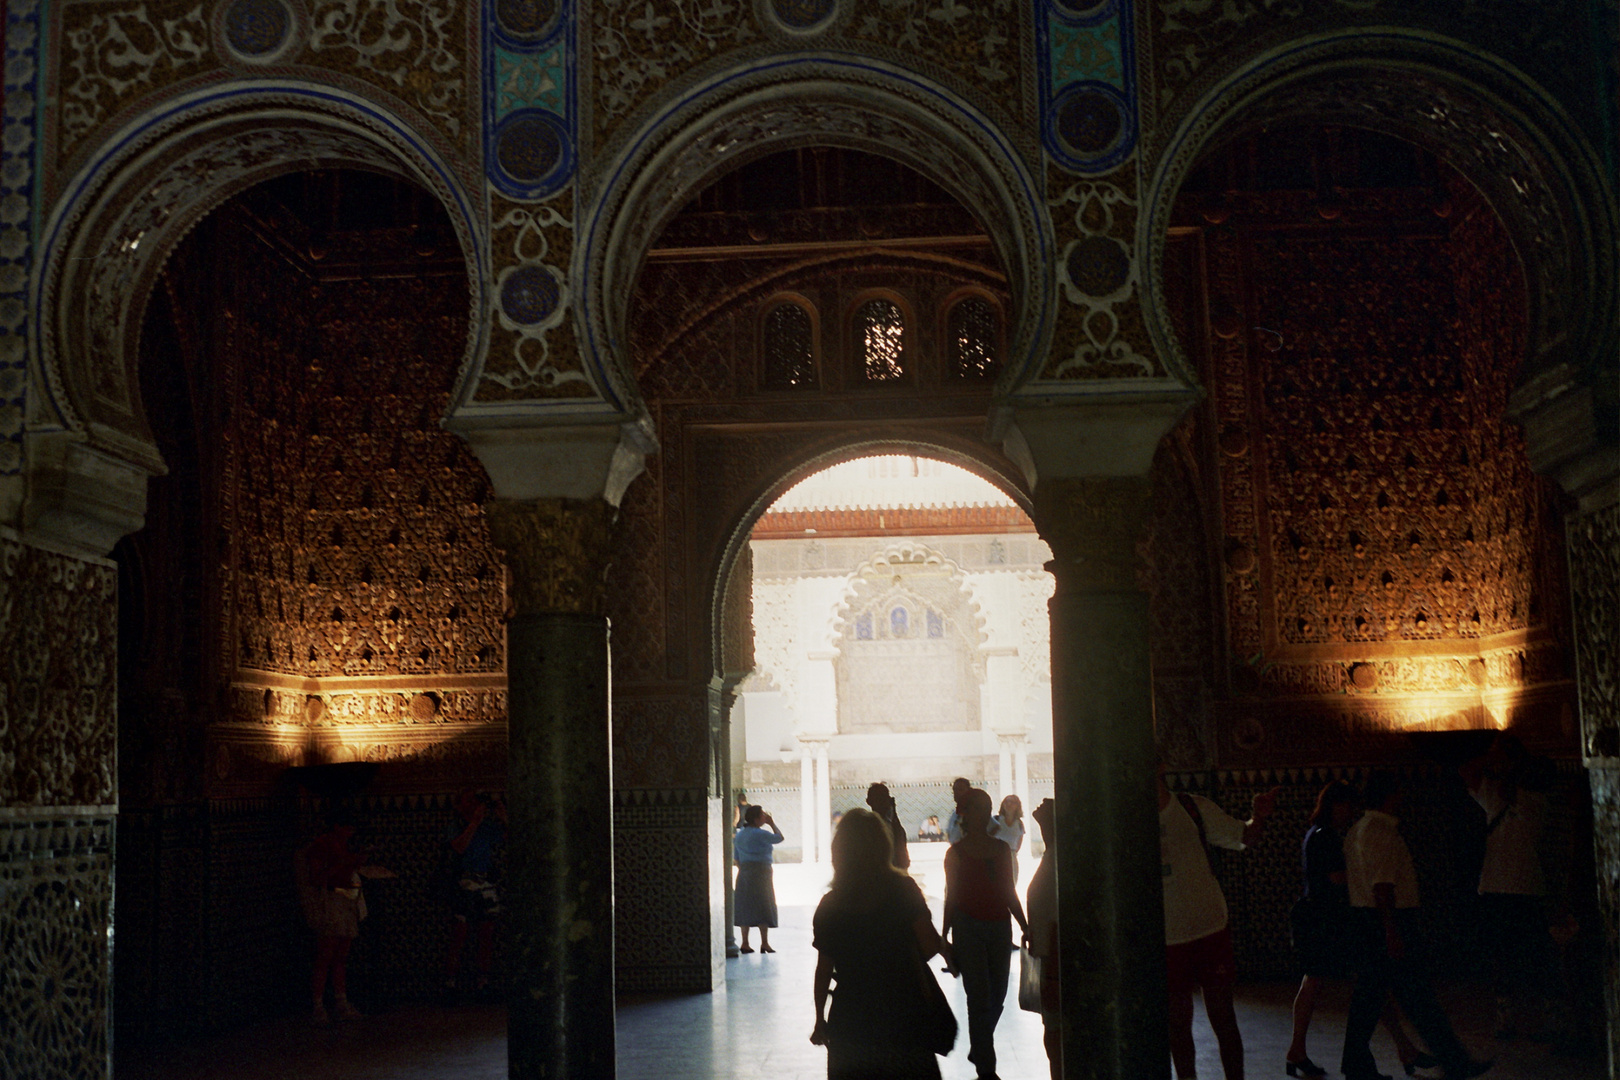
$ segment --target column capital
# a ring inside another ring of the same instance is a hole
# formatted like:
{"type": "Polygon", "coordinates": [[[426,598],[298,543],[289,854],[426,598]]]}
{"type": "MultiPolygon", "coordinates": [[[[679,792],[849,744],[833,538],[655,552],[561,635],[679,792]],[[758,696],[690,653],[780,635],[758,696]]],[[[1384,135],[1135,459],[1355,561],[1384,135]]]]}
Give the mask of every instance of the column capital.
{"type": "Polygon", "coordinates": [[[495,500],[485,507],[492,542],[504,552],[509,573],[508,592],[518,615],[545,613],[596,614],[602,610],[613,525],[617,511],[603,499],[548,498],[531,501],[495,500]]]}
{"type": "Polygon", "coordinates": [[[1054,574],[1059,593],[1140,591],[1137,574],[1142,562],[1137,553],[1149,513],[1150,485],[1146,476],[1091,476],[1044,480],[1036,487],[1034,518],[1041,536],[1053,550],[1053,559],[1046,567],[1054,574]]]}

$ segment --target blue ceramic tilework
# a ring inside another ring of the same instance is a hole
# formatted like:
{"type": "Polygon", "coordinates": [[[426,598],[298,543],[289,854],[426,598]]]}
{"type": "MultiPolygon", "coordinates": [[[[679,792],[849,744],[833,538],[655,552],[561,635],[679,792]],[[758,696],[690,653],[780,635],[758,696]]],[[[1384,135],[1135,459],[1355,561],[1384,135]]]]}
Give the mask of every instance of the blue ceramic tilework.
{"type": "Polygon", "coordinates": [[[12,0],[5,8],[4,112],[0,124],[0,475],[15,475],[22,469],[27,353],[27,295],[32,237],[32,207],[37,139],[38,28],[38,0],[12,0]]]}
{"type": "Polygon", "coordinates": [[[1112,169],[1134,152],[1137,135],[1137,91],[1134,64],[1134,16],[1132,0],[1042,0],[1037,17],[1038,56],[1042,71],[1042,140],[1049,155],[1066,169],[1079,174],[1098,174],[1112,169]]]}
{"type": "Polygon", "coordinates": [[[574,4],[566,0],[520,4],[502,0],[486,0],[483,11],[486,83],[484,112],[485,170],[490,183],[506,197],[523,200],[540,200],[563,188],[573,177],[576,162],[577,126],[574,4]]]}

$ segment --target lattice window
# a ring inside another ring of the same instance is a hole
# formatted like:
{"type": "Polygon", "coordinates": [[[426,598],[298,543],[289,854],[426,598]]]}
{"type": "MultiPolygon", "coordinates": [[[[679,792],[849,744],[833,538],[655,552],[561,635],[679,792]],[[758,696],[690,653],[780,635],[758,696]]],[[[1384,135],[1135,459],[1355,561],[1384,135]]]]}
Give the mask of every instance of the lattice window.
{"type": "Polygon", "coordinates": [[[905,325],[902,312],[896,303],[882,299],[872,299],[862,304],[856,311],[855,326],[862,362],[862,373],[865,379],[872,382],[884,382],[898,380],[904,376],[903,353],[905,325]]]}
{"type": "Polygon", "coordinates": [[[855,625],[857,640],[873,640],[873,620],[870,613],[863,613],[857,617],[855,625]]]}
{"type": "Polygon", "coordinates": [[[772,307],[765,317],[763,332],[763,360],[762,383],[766,389],[796,389],[813,387],[815,380],[812,321],[809,312],[797,303],[785,301],[772,307]]]}
{"type": "Polygon", "coordinates": [[[927,635],[929,639],[940,639],[944,637],[944,620],[940,614],[931,609],[926,613],[927,635]]]}
{"type": "Polygon", "coordinates": [[[957,378],[980,379],[992,377],[998,368],[997,346],[999,329],[996,310],[992,304],[980,297],[966,297],[951,308],[948,319],[947,335],[951,352],[951,371],[957,378]]]}
{"type": "Polygon", "coordinates": [[[903,639],[909,636],[909,614],[905,608],[897,606],[890,611],[890,629],[892,638],[903,639]]]}

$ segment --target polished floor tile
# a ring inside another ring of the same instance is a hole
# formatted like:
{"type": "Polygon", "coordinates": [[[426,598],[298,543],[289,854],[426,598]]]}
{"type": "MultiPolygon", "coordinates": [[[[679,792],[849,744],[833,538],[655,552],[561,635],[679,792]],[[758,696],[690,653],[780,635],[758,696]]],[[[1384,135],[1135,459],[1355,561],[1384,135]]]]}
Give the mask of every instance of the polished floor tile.
{"type": "MultiPolygon", "coordinates": [[[[811,985],[815,959],[810,943],[810,906],[793,905],[782,907],[782,926],[771,935],[777,954],[753,954],[728,961],[727,987],[716,994],[623,998],[617,1016],[618,1076],[624,1080],[809,1080],[825,1076],[825,1051],[808,1043],[813,1014],[811,985]]],[[[505,1017],[500,1007],[408,1007],[322,1029],[301,1018],[263,1022],[221,1038],[125,1055],[119,1062],[115,1080],[504,1080],[506,1074],[505,1017]]],[[[1600,1080],[1605,1074],[1600,1061],[1559,1059],[1535,1043],[1496,1044],[1488,1038],[1489,1009],[1470,987],[1451,990],[1445,997],[1459,1030],[1476,1054],[1499,1059],[1487,1080],[1600,1080]]],[[[1291,985],[1269,984],[1242,987],[1238,1004],[1250,1077],[1280,1077],[1290,1030],[1291,985]]],[[[1038,1016],[1019,1011],[1013,988],[996,1036],[1002,1080],[1044,1080],[1048,1075],[1038,1016]]],[[[1327,1066],[1336,1066],[1349,990],[1340,987],[1325,994],[1308,1044],[1312,1058],[1327,1066]]],[[[1215,1043],[1200,1015],[1196,1028],[1200,1078],[1221,1077],[1215,1043]]],[[[945,1080],[971,1080],[964,1027],[957,1049],[941,1063],[945,1080]]],[[[1373,1044],[1383,1069],[1401,1075],[1394,1055],[1381,1031],[1373,1044]]],[[[957,981],[939,976],[961,1020],[966,1006],[957,981]]]]}

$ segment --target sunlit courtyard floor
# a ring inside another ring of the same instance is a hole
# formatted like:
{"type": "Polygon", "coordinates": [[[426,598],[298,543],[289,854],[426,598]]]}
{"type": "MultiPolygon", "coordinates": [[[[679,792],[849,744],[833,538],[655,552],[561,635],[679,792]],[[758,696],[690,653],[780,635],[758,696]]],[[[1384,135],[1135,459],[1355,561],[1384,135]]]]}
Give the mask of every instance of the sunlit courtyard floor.
{"type": "MultiPolygon", "coordinates": [[[[617,1022],[618,1076],[627,1080],[677,1080],[707,1078],[806,1080],[825,1076],[825,1052],[807,1042],[812,1022],[811,983],[815,960],[810,944],[813,903],[825,885],[826,873],[811,867],[779,866],[777,876],[782,926],[771,935],[777,954],[751,954],[727,961],[727,988],[715,994],[621,998],[617,1022]]],[[[123,1055],[115,1080],[502,1080],[506,1077],[505,1014],[499,1007],[407,1007],[321,1029],[300,1018],[263,1022],[219,1038],[123,1055]]],[[[1491,1010],[1471,987],[1450,988],[1443,996],[1461,1034],[1477,1055],[1499,1059],[1487,1080],[1597,1080],[1605,1074],[1598,1060],[1555,1058],[1543,1044],[1497,1044],[1487,1036],[1491,1010]]],[[[1290,1029],[1291,984],[1241,986],[1237,1002],[1250,1077],[1280,1077],[1290,1029]]],[[[997,1033],[1002,1080],[1044,1080],[1048,1075],[1038,1016],[1017,1009],[1014,987],[997,1033]]],[[[1326,992],[1311,1033],[1310,1055],[1329,1069],[1337,1065],[1349,989],[1341,987],[1326,992]]],[[[941,1066],[945,1080],[966,1080],[975,1074],[966,1059],[965,1006],[959,983],[945,975],[939,976],[964,1028],[956,1050],[941,1066]]],[[[1200,1078],[1222,1077],[1214,1042],[1200,1014],[1196,1027],[1200,1078]]],[[[1380,1030],[1373,1045],[1382,1069],[1401,1075],[1395,1054],[1380,1030]]],[[[938,882],[930,874],[933,853],[924,851],[917,870],[937,909],[938,882]]]]}

